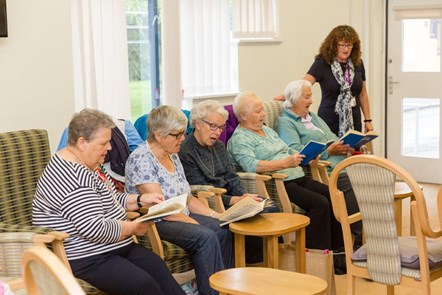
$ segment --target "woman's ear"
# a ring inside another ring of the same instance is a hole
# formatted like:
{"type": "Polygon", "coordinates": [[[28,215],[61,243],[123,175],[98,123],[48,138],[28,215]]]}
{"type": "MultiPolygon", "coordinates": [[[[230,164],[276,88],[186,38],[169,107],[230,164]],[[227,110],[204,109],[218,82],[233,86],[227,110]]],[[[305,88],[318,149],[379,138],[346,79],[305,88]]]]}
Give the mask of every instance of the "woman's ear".
{"type": "Polygon", "coordinates": [[[156,141],[159,142],[163,139],[163,136],[159,133],[161,132],[154,132],[154,136],[156,141]]]}
{"type": "Polygon", "coordinates": [[[80,137],[77,141],[76,145],[78,149],[81,149],[79,150],[84,151],[85,148],[88,142],[84,137],[80,137]]]}
{"type": "Polygon", "coordinates": [[[246,115],[244,113],[240,112],[240,117],[242,121],[247,121],[246,115]]]}

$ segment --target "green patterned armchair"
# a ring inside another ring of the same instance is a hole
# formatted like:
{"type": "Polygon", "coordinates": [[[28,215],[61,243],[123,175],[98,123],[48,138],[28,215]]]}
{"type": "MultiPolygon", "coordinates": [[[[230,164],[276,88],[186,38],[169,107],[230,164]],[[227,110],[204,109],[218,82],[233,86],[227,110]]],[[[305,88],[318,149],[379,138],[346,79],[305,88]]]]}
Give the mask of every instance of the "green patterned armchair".
{"type": "MultiPolygon", "coordinates": [[[[24,130],[0,133],[0,249],[2,258],[0,262],[0,277],[13,277],[18,275],[17,270],[20,270],[20,255],[22,251],[33,246],[37,242],[36,237],[40,238],[52,230],[45,228],[32,226],[32,202],[38,180],[46,165],[51,158],[48,135],[46,130],[36,129],[24,130]]],[[[96,289],[84,282],[80,281],[87,294],[103,294],[96,289]]],[[[50,237],[62,239],[67,235],[63,233],[55,233],[50,237]]],[[[54,251],[60,258],[59,247],[54,247],[54,251]]],[[[64,244],[60,240],[58,245],[64,244]]],[[[66,259],[64,263],[68,264],[66,259]]],[[[51,244],[53,241],[48,240],[51,244]]]]}

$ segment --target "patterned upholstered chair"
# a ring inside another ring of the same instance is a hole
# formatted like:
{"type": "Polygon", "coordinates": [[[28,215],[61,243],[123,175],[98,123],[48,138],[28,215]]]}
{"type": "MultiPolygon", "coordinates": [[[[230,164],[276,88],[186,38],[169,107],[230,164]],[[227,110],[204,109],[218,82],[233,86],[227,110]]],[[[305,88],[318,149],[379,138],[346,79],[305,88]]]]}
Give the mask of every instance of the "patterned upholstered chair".
{"type": "MultiPolygon", "coordinates": [[[[32,226],[32,202],[38,180],[46,165],[49,161],[51,156],[47,131],[38,129],[16,131],[0,133],[0,233],[4,237],[3,249],[10,249],[14,248],[18,251],[31,247],[35,241],[35,237],[38,237],[49,232],[53,233],[54,239],[61,239],[57,242],[62,246],[62,240],[67,235],[64,233],[56,233],[46,228],[32,226]],[[11,247],[11,239],[15,240],[16,246],[11,247]],[[15,233],[22,233],[19,237],[15,233]],[[37,236],[34,234],[41,234],[37,236]]],[[[0,276],[12,276],[16,273],[12,265],[18,266],[21,260],[8,259],[8,263],[13,269],[1,267],[0,276]]],[[[85,282],[81,281],[82,285],[88,294],[103,294],[85,282]]],[[[62,247],[55,247],[55,251],[64,251],[62,247]]],[[[56,255],[64,255],[60,252],[56,255]]],[[[68,265],[67,260],[64,261],[68,265]]]]}
{"type": "MultiPolygon", "coordinates": [[[[346,256],[347,274],[347,294],[355,294],[355,277],[370,279],[376,282],[387,285],[387,294],[394,294],[394,285],[401,285],[420,289],[422,294],[431,294],[430,281],[442,277],[442,241],[434,239],[442,236],[442,230],[434,231],[430,225],[423,191],[410,174],[394,163],[383,158],[371,155],[359,155],[348,158],[337,165],[331,174],[329,187],[335,216],[340,221],[343,232],[346,256]],[[398,237],[394,211],[394,199],[395,183],[397,178],[401,179],[411,189],[416,201],[412,203],[412,210],[416,237],[398,237]],[[343,193],[337,189],[337,179],[342,169],[345,169],[351,181],[360,210],[357,214],[348,215],[343,193]],[[349,225],[362,219],[366,243],[354,253],[350,226],[349,225]]],[[[439,202],[442,202],[442,194],[439,194],[439,202]]]]}

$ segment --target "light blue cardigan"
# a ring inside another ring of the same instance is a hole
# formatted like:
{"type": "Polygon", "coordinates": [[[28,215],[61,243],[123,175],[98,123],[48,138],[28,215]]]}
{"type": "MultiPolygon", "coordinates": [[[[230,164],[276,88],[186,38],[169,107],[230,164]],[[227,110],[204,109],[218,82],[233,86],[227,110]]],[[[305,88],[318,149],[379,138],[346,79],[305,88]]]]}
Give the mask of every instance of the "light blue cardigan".
{"type": "MultiPolygon", "coordinates": [[[[281,139],[291,148],[300,151],[309,140],[314,140],[320,142],[325,143],[331,140],[335,141],[339,139],[330,129],[326,123],[317,114],[310,112],[309,113],[312,118],[312,123],[317,127],[323,131],[307,129],[301,121],[301,117],[292,112],[290,109],[284,108],[280,116],[277,120],[275,127],[275,129],[281,139]]],[[[335,155],[329,156],[327,150],[326,150],[321,155],[320,159],[331,162],[331,166],[329,168],[329,173],[340,162],[346,157],[344,156],[335,155]]]]}

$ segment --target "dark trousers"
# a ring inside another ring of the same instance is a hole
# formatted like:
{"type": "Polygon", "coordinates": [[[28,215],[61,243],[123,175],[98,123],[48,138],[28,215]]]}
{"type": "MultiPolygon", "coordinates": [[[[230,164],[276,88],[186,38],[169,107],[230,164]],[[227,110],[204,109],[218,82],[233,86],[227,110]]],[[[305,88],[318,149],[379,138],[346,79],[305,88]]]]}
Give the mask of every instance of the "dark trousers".
{"type": "Polygon", "coordinates": [[[97,288],[108,294],[125,294],[129,295],[136,294],[175,295],[177,294],[184,295],[185,293],[172,276],[163,260],[157,255],[151,251],[140,245],[134,243],[124,247],[101,254],[85,258],[73,260],[69,260],[74,276],[88,282],[97,288]]]}
{"type": "Polygon", "coordinates": [[[313,249],[337,249],[343,247],[343,238],[341,226],[334,216],[332,209],[328,187],[321,183],[306,177],[285,181],[284,184],[288,195],[291,201],[306,211],[306,215],[310,218],[310,223],[306,228],[306,247],[313,249]]]}

